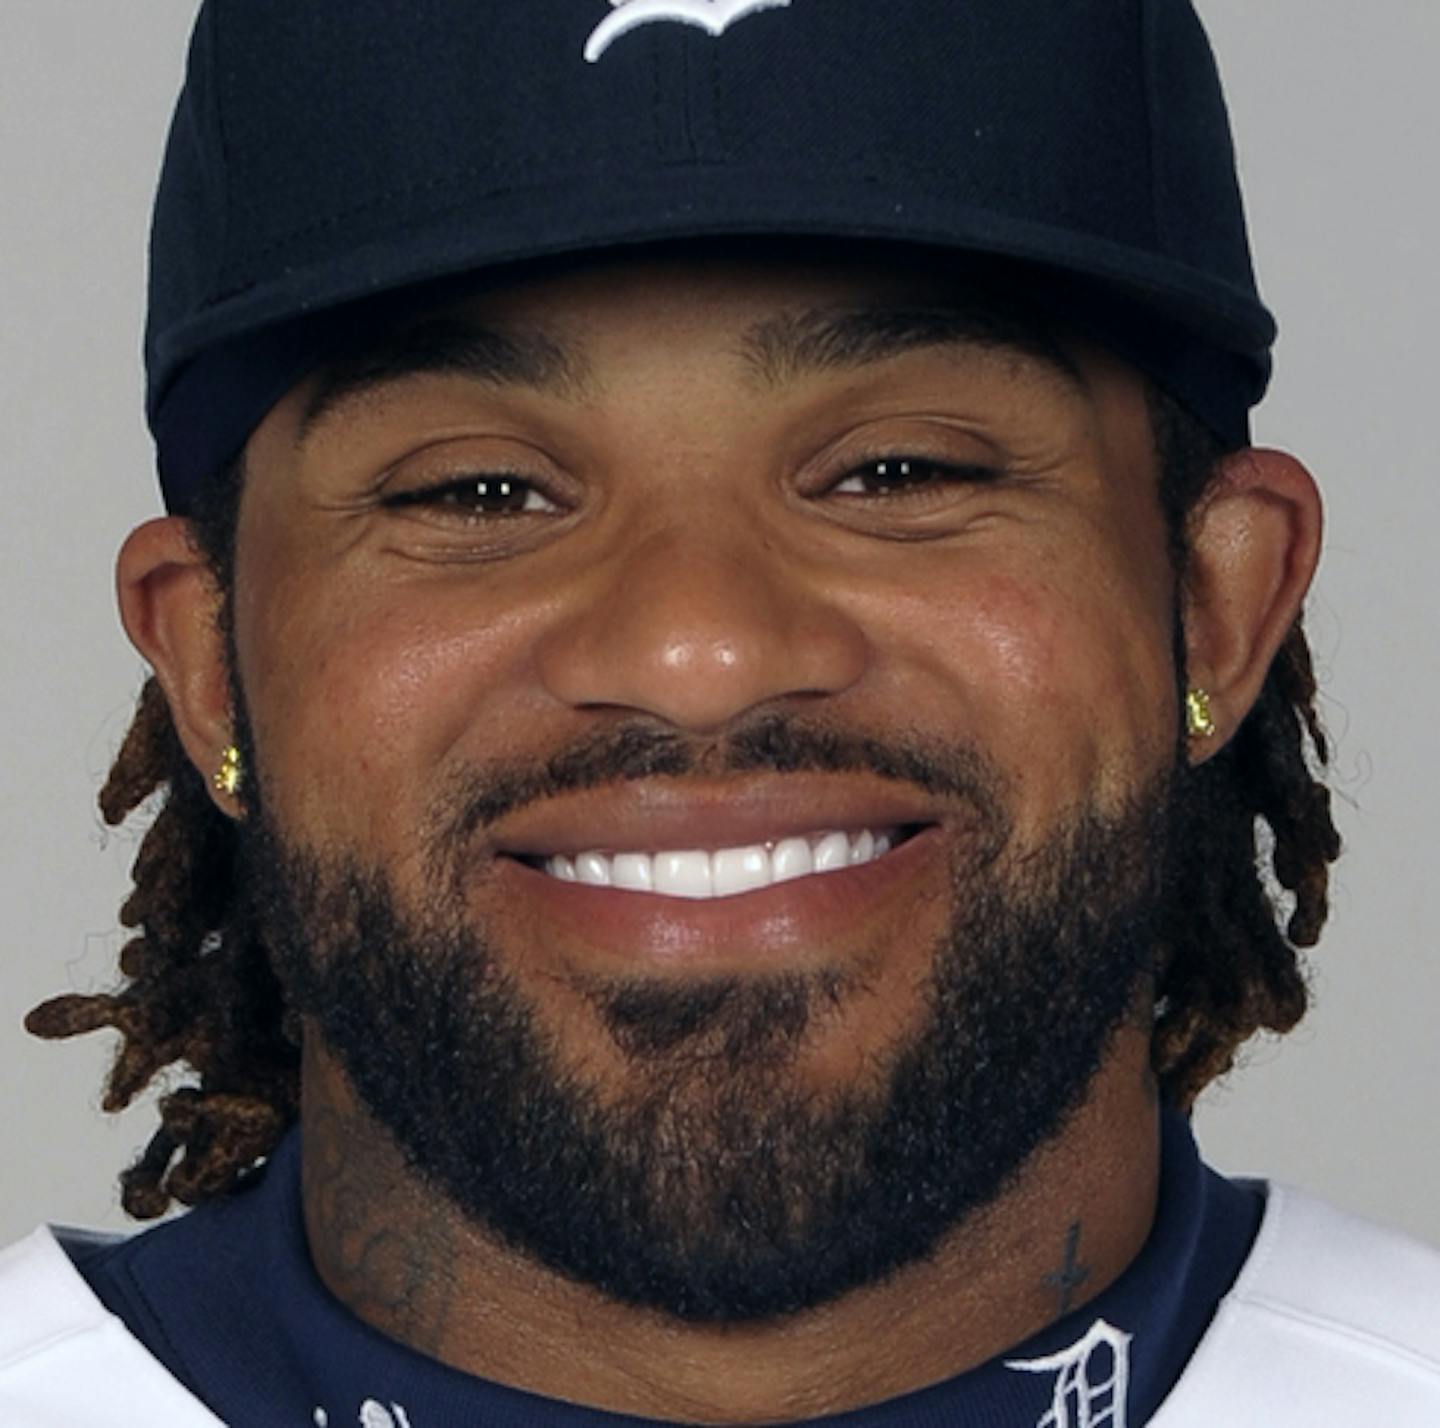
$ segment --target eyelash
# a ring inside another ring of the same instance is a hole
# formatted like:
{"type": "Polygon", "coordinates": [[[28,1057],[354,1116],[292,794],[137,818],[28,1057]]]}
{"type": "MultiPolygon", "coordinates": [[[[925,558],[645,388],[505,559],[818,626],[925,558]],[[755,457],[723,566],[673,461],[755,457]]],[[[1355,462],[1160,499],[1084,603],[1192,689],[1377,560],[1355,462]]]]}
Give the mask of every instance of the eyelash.
{"type": "Polygon", "coordinates": [[[852,466],[842,478],[827,488],[827,494],[839,494],[865,500],[882,501],[898,497],[914,499],[942,487],[991,484],[1001,475],[996,469],[977,465],[950,462],[921,455],[886,455],[867,458],[852,466]],[[840,487],[852,481],[861,481],[875,474],[882,480],[896,482],[880,491],[861,491],[842,493],[840,487]],[[911,479],[918,474],[922,479],[911,479]]]}
{"type": "Polygon", "coordinates": [[[383,504],[391,508],[427,507],[440,509],[453,508],[467,520],[478,521],[488,517],[503,519],[539,513],[524,507],[487,511],[480,508],[479,502],[492,494],[487,488],[496,487],[494,494],[502,500],[511,500],[517,492],[524,494],[526,506],[531,496],[536,496],[554,506],[532,479],[516,474],[499,472],[465,477],[431,486],[395,493],[386,497],[383,504]]]}
{"type": "MultiPolygon", "coordinates": [[[[867,502],[922,499],[940,487],[992,484],[1001,474],[993,468],[948,462],[924,456],[887,454],[862,460],[848,468],[845,474],[822,493],[867,502]],[[841,486],[872,477],[892,483],[879,490],[841,491],[841,486]]],[[[384,503],[389,508],[451,508],[468,520],[476,522],[489,518],[503,520],[525,515],[550,513],[527,508],[533,496],[556,508],[533,479],[509,472],[469,476],[427,487],[395,493],[385,498],[384,503]],[[521,495],[524,504],[485,511],[479,503],[491,496],[507,502],[521,495]]]]}

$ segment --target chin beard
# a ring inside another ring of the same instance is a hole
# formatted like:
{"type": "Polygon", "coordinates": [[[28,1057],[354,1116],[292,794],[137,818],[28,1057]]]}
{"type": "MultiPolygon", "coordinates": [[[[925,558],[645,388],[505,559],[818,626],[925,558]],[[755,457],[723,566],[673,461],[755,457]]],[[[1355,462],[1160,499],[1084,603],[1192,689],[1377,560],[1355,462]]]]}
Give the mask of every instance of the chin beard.
{"type": "Polygon", "coordinates": [[[244,827],[242,857],[249,912],[294,1008],[307,1017],[375,1120],[395,1139],[416,1174],[478,1226],[555,1271],[617,1300],[695,1322],[768,1320],[822,1304],[929,1255],[944,1236],[1002,1193],[1083,1102],[1117,1030],[1143,999],[1160,939],[1167,834],[1175,822],[1171,774],[1118,814],[1084,811],[1029,851],[1011,847],[1001,779],[974,753],[850,742],[769,724],[764,739],[733,747],[726,768],[858,768],[966,798],[980,832],[963,864],[952,868],[949,926],[934,948],[929,983],[907,1039],[886,1050],[864,1084],[824,1094],[805,1089],[795,1062],[828,1013],[860,990],[837,976],[795,974],[657,981],[641,977],[596,983],[585,992],[626,1066],[624,1090],[602,1093],[569,1069],[539,1006],[508,973],[516,954],[462,914],[455,876],[478,813],[633,773],[635,744],[509,779],[486,778],[445,818],[430,861],[434,885],[418,908],[402,901],[384,872],[355,855],[320,857],[287,841],[258,803],[244,827]]]}

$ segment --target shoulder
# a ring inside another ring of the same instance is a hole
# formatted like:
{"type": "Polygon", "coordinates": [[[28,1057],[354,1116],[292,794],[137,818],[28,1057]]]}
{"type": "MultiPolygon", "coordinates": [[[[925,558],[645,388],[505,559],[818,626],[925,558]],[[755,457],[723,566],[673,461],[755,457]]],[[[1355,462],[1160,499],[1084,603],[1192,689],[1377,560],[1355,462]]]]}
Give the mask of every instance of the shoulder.
{"type": "Polygon", "coordinates": [[[77,1272],[52,1231],[42,1229],[0,1252],[0,1371],[29,1356],[103,1329],[109,1316],[77,1272]]]}
{"type": "MultiPolygon", "coordinates": [[[[20,1428],[103,1423],[108,1428],[152,1428],[158,1421],[181,1428],[211,1428],[220,1421],[176,1382],[95,1297],[53,1232],[43,1229],[0,1252],[0,1422],[20,1428]]],[[[94,1244],[77,1236],[77,1244],[94,1244]]]]}
{"type": "Polygon", "coordinates": [[[1440,1250],[1337,1209],[1305,1193],[1282,1186],[1270,1186],[1262,1231],[1230,1298],[1256,1310],[1295,1318],[1353,1342],[1382,1342],[1440,1377],[1440,1250]]]}
{"type": "Polygon", "coordinates": [[[1183,1428],[1219,1420],[1313,1427],[1369,1423],[1440,1422],[1440,1251],[1337,1209],[1299,1191],[1271,1184],[1261,1229],[1249,1258],[1174,1392],[1154,1421],[1157,1428],[1183,1428]]]}

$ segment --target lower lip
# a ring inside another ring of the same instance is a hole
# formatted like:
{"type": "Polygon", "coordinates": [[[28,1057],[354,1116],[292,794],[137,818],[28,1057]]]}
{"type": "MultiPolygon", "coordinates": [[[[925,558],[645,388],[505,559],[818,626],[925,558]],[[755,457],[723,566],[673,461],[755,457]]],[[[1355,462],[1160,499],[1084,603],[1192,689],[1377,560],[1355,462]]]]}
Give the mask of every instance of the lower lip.
{"type": "Polygon", "coordinates": [[[931,825],[879,858],[865,864],[801,878],[725,898],[693,900],[563,881],[510,857],[498,860],[505,902],[533,934],[537,923],[550,924],[569,941],[582,943],[599,958],[632,968],[638,962],[682,965],[688,969],[702,963],[765,963],[794,954],[822,956],[841,941],[852,941],[873,923],[913,917],[918,890],[939,870],[940,831],[931,825]]]}

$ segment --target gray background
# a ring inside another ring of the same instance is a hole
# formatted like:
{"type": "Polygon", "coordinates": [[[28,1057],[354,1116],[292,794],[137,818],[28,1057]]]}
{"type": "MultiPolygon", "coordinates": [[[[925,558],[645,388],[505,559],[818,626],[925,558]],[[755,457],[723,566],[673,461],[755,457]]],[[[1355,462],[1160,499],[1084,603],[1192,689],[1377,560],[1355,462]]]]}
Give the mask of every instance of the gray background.
{"type": "MultiPolygon", "coordinates": [[[[1440,509],[1430,434],[1440,408],[1436,276],[1439,7],[1431,0],[1200,0],[1228,79],[1263,285],[1284,326],[1277,383],[1258,423],[1259,438],[1305,455],[1328,492],[1330,534],[1310,613],[1338,755],[1335,782],[1350,850],[1337,876],[1333,925],[1313,964],[1317,1008],[1297,1034],[1256,1047],[1230,1081],[1207,1096],[1198,1119],[1205,1149],[1226,1170],[1265,1170],[1440,1243],[1435,1091],[1440,1084],[1440,958],[1431,907],[1438,877],[1430,865],[1440,820],[1440,673],[1436,664],[1440,582],[1432,553],[1440,509]]],[[[92,801],[125,728],[142,673],[113,616],[111,561],[123,532],[158,509],[140,411],[139,340],[146,213],[195,0],[4,0],[0,5],[0,244],[0,461],[5,487],[0,533],[0,671],[4,692],[0,858],[7,917],[0,952],[0,1243],[44,1218],[119,1228],[112,1176],[149,1131],[149,1107],[108,1119],[97,1108],[107,1035],[53,1046],[30,1041],[18,1025],[24,1011],[49,993],[108,986],[120,941],[114,921],[136,840],[102,832],[92,801]]]]}

